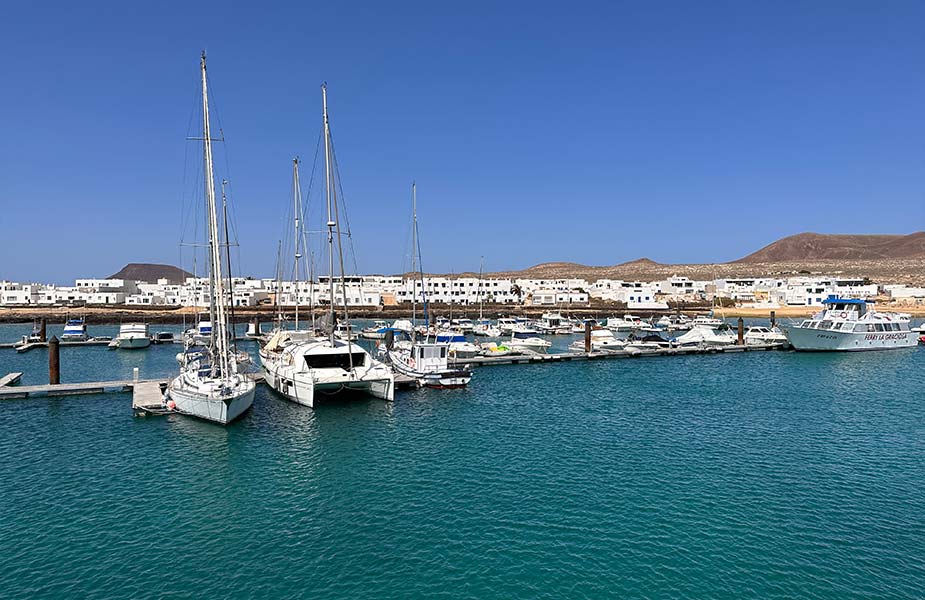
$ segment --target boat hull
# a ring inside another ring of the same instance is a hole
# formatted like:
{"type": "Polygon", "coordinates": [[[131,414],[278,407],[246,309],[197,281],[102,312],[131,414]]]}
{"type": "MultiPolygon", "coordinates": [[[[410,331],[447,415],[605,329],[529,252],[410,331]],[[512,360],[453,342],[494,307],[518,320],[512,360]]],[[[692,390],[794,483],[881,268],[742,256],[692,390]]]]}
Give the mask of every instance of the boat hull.
{"type": "Polygon", "coordinates": [[[229,424],[239,417],[251,407],[255,394],[255,384],[247,381],[236,394],[228,396],[211,396],[186,388],[179,383],[180,378],[172,380],[168,388],[168,396],[175,404],[175,410],[183,414],[225,425],[229,424]]]}
{"type": "Polygon", "coordinates": [[[151,344],[151,339],[147,337],[128,337],[124,338],[118,338],[115,340],[117,349],[140,349],[149,347],[151,344]]]}
{"type": "Polygon", "coordinates": [[[915,332],[909,331],[879,332],[874,333],[852,332],[845,332],[813,329],[798,327],[785,328],[786,336],[793,348],[799,351],[863,351],[886,350],[913,347],[917,345],[917,337],[915,332]]]}
{"type": "Polygon", "coordinates": [[[263,362],[265,381],[272,389],[290,401],[313,409],[317,400],[316,393],[331,395],[346,391],[363,392],[373,397],[393,402],[394,396],[394,378],[361,379],[350,377],[346,371],[345,377],[330,381],[315,381],[309,373],[287,373],[278,367],[273,360],[269,360],[261,354],[263,362]]]}

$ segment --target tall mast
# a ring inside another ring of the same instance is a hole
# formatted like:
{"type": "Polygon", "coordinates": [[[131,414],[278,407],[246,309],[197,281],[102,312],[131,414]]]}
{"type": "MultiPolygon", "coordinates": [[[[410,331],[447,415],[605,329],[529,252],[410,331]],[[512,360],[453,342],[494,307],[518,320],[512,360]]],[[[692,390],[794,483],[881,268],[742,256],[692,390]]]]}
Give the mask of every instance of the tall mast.
{"type": "Polygon", "coordinates": [[[204,50],[201,55],[201,72],[203,115],[203,130],[205,187],[208,215],[210,261],[210,319],[213,324],[211,336],[211,348],[213,355],[212,368],[214,373],[217,366],[219,376],[229,373],[226,324],[224,306],[224,289],[220,253],[220,240],[218,230],[209,117],[206,64],[206,55],[204,50]]]}
{"type": "Polygon", "coordinates": [[[300,190],[298,166],[299,162],[298,156],[293,159],[293,180],[292,184],[293,196],[294,232],[294,277],[296,290],[295,313],[295,329],[298,330],[299,326],[299,305],[300,289],[299,291],[300,271],[299,269],[301,256],[300,247],[301,236],[300,235],[300,190]]]}
{"type": "Polygon", "coordinates": [[[328,236],[329,256],[329,321],[331,330],[329,334],[329,341],[333,348],[335,344],[334,327],[334,232],[336,224],[332,211],[332,185],[330,133],[327,108],[326,89],[326,84],[322,84],[324,141],[325,145],[325,174],[328,236]]]}
{"type": "Polygon", "coordinates": [[[417,229],[416,206],[416,182],[412,182],[412,204],[413,210],[412,233],[412,255],[411,259],[412,287],[412,341],[416,336],[415,328],[416,326],[416,301],[417,287],[419,280],[416,271],[416,262],[417,248],[416,241],[417,229]]]}
{"type": "Polygon", "coordinates": [[[480,257],[479,286],[478,284],[479,307],[479,320],[481,321],[483,318],[483,301],[482,282],[484,262],[484,257],[480,257]]]}

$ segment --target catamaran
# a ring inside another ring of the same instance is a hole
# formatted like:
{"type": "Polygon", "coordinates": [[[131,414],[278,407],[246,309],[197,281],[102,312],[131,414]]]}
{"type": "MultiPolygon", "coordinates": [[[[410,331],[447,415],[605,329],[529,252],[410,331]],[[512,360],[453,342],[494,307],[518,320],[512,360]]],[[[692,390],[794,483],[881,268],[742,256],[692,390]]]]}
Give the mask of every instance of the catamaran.
{"type": "Polygon", "coordinates": [[[883,350],[912,347],[917,345],[917,334],[910,330],[910,316],[905,314],[877,312],[869,301],[857,299],[848,299],[829,296],[823,303],[823,310],[797,325],[782,328],[794,349],[808,351],[850,351],[883,350]]]}
{"type": "MultiPolygon", "coordinates": [[[[326,87],[322,84],[323,126],[325,169],[325,195],[327,212],[328,276],[329,295],[328,312],[320,323],[324,335],[318,336],[313,332],[276,331],[260,351],[266,382],[276,391],[289,400],[302,405],[314,408],[318,394],[329,395],[347,391],[355,391],[389,401],[394,399],[394,377],[388,366],[376,360],[361,346],[349,340],[338,339],[335,333],[337,323],[335,313],[335,241],[340,264],[340,282],[346,318],[347,304],[337,197],[339,189],[334,162],[332,142],[328,117],[326,87]]],[[[345,318],[344,325],[349,333],[349,319],[345,318]]]]}
{"type": "MultiPolygon", "coordinates": [[[[203,51],[200,62],[202,94],[204,177],[209,244],[210,328],[207,346],[196,346],[192,340],[186,345],[186,351],[178,355],[180,374],[169,381],[165,395],[165,404],[171,410],[222,424],[228,424],[240,416],[253,404],[256,383],[238,370],[237,354],[233,347],[233,332],[229,329],[227,307],[231,290],[226,290],[222,259],[222,246],[228,253],[227,214],[225,214],[225,240],[223,245],[219,232],[213,166],[206,68],[206,55],[203,51]]],[[[229,264],[227,274],[230,289],[231,269],[229,264]]]]}

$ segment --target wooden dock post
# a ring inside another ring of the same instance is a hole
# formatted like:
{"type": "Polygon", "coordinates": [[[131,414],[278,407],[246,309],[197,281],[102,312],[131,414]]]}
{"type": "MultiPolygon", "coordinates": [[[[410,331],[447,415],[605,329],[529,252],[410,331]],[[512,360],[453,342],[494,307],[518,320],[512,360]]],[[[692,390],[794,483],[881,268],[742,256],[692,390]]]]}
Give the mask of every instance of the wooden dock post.
{"type": "Polygon", "coordinates": [[[39,334],[41,343],[47,341],[46,333],[47,329],[47,323],[45,317],[40,320],[40,330],[39,334]]]}
{"type": "Polygon", "coordinates": [[[394,332],[391,328],[386,331],[385,336],[384,342],[387,349],[391,349],[394,344],[394,332]]]}
{"type": "Polygon", "coordinates": [[[592,322],[589,320],[585,322],[584,341],[584,348],[586,353],[590,353],[592,349],[591,340],[592,322]]]}
{"type": "Polygon", "coordinates": [[[776,311],[772,310],[771,312],[770,310],[770,328],[774,328],[776,324],[776,311]]]}
{"type": "Polygon", "coordinates": [[[742,317],[739,317],[737,323],[737,345],[744,345],[744,321],[742,317]]]}
{"type": "Polygon", "coordinates": [[[60,383],[60,367],[59,344],[57,337],[53,335],[51,339],[48,342],[49,377],[49,384],[56,385],[60,383]]]}

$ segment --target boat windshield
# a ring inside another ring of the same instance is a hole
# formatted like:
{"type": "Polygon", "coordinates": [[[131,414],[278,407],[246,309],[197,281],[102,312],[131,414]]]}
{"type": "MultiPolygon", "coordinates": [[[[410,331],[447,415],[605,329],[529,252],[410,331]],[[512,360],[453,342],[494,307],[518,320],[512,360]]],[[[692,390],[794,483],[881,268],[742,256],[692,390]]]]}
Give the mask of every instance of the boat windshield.
{"type": "MultiPolygon", "coordinates": [[[[307,367],[315,369],[339,368],[349,372],[351,365],[351,355],[346,353],[338,353],[334,354],[307,354],[303,356],[307,367]]],[[[352,355],[352,367],[361,367],[365,365],[366,354],[362,352],[354,352],[352,355]]]]}

